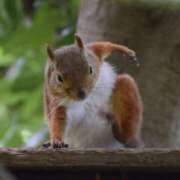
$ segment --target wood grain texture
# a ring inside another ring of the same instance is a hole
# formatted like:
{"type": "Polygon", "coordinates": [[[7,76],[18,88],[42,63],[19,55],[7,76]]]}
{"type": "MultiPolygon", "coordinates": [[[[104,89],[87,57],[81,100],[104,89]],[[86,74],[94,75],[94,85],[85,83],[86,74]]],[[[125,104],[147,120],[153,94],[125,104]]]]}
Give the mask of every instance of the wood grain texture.
{"type": "Polygon", "coordinates": [[[165,169],[170,170],[180,169],[180,151],[176,150],[160,149],[128,149],[123,149],[115,151],[107,151],[102,149],[86,150],[70,150],[72,149],[64,150],[32,150],[34,149],[24,150],[0,148],[0,163],[6,167],[12,169],[34,169],[38,170],[43,169],[52,170],[58,169],[71,171],[77,171],[81,170],[88,171],[93,171],[97,170],[110,171],[119,170],[117,171],[128,170],[133,170],[133,171],[145,169],[149,171],[158,169],[164,171],[165,169]]]}

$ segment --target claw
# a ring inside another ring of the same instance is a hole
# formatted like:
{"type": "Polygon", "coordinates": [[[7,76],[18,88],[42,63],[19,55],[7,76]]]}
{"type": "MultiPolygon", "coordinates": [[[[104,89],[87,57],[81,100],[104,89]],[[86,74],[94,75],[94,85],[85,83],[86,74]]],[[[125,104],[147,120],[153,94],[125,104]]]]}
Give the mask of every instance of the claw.
{"type": "Polygon", "coordinates": [[[133,61],[137,62],[136,63],[136,66],[139,67],[140,67],[140,63],[136,56],[134,58],[133,56],[133,61]]]}
{"type": "Polygon", "coordinates": [[[53,143],[47,142],[43,144],[43,148],[47,149],[50,148],[58,149],[63,148],[68,148],[68,144],[64,143],[63,141],[59,140],[57,140],[57,139],[52,142],[53,143]]]}
{"type": "Polygon", "coordinates": [[[42,145],[44,149],[45,148],[49,148],[51,145],[51,143],[50,142],[46,142],[42,145]]]}
{"type": "Polygon", "coordinates": [[[140,64],[136,56],[136,54],[133,50],[129,50],[128,52],[123,54],[124,57],[128,57],[132,60],[136,62],[137,67],[141,66],[140,65],[140,64]]]}
{"type": "Polygon", "coordinates": [[[66,148],[68,147],[68,144],[65,144],[63,141],[59,140],[55,139],[57,140],[55,140],[51,143],[51,147],[55,149],[66,148]]]}

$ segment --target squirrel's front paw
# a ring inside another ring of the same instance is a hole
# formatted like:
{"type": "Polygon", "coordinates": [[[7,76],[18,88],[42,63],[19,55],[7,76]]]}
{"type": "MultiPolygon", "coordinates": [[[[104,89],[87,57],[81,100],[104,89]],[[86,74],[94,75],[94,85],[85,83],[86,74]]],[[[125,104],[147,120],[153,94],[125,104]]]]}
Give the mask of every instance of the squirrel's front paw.
{"type": "Polygon", "coordinates": [[[68,146],[68,144],[66,144],[62,141],[57,139],[54,140],[53,139],[51,143],[49,142],[44,143],[43,146],[45,148],[52,148],[56,149],[61,148],[67,148],[68,146]]]}
{"type": "Polygon", "coordinates": [[[43,143],[42,147],[46,149],[49,148],[50,148],[51,144],[50,142],[47,142],[43,143]]]}
{"type": "Polygon", "coordinates": [[[127,49],[123,54],[123,56],[132,60],[136,62],[137,66],[139,66],[140,65],[138,59],[137,59],[135,51],[131,50],[132,49],[127,49]]]}
{"type": "Polygon", "coordinates": [[[54,139],[53,141],[52,139],[51,146],[51,147],[55,149],[62,148],[67,148],[68,146],[68,144],[66,144],[62,141],[58,139],[54,139]]]}

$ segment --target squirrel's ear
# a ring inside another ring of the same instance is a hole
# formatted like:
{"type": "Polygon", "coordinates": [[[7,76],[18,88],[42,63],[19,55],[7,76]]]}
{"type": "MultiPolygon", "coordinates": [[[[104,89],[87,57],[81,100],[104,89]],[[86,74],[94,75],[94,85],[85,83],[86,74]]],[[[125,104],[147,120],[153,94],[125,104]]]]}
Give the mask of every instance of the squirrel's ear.
{"type": "Polygon", "coordinates": [[[53,61],[55,57],[54,52],[51,46],[49,45],[48,44],[46,50],[47,48],[47,53],[50,60],[53,61]]]}
{"type": "Polygon", "coordinates": [[[75,34],[75,42],[77,46],[81,49],[85,48],[84,47],[84,45],[81,38],[78,34],[75,34]]]}

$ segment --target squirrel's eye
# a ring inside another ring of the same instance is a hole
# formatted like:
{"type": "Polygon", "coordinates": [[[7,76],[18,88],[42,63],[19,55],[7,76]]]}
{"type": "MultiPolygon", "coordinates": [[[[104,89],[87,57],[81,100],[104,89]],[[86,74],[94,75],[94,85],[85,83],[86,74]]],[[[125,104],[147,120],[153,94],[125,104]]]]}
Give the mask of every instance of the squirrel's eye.
{"type": "Polygon", "coordinates": [[[89,68],[89,73],[92,74],[93,72],[91,65],[89,68]]]}
{"type": "Polygon", "coordinates": [[[61,75],[57,75],[57,78],[59,82],[63,82],[63,77],[61,75]]]}

